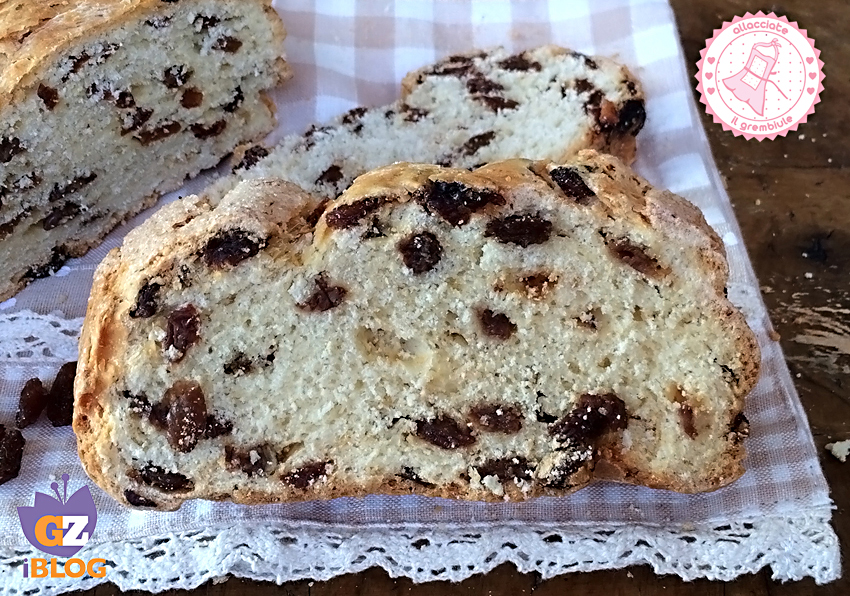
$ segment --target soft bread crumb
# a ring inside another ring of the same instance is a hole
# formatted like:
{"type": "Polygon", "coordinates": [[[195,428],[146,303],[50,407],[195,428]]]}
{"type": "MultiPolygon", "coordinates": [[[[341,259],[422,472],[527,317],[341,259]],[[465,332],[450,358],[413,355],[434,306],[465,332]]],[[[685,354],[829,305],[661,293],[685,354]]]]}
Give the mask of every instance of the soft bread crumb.
{"type": "Polygon", "coordinates": [[[850,455],[850,440],[841,441],[827,444],[825,447],[829,452],[843,463],[846,462],[848,455],[850,455]]]}

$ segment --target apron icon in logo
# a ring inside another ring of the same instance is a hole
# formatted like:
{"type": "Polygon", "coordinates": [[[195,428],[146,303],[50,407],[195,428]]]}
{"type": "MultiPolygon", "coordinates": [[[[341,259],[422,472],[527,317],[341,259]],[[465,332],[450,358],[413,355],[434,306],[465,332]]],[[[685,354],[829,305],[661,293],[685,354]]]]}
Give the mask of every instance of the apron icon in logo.
{"type": "Polygon", "coordinates": [[[758,115],[763,116],[767,82],[771,83],[784,98],[788,99],[776,83],[770,80],[770,76],[777,73],[773,72],[773,68],[779,57],[780,46],[779,41],[775,38],[768,43],[755,43],[751,49],[746,65],[736,74],[723,80],[724,85],[733,93],[736,98],[748,104],[758,115]],[[757,49],[761,47],[773,49],[773,56],[772,56],[757,49]]]}

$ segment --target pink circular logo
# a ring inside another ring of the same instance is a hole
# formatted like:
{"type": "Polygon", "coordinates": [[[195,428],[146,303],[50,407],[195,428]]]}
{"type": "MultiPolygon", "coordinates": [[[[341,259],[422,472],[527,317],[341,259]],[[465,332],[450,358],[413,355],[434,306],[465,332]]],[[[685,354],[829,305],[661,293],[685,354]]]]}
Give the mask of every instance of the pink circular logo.
{"type": "Polygon", "coordinates": [[[759,12],[755,15],[748,13],[723,24],[707,42],[697,66],[698,90],[709,114],[727,130],[738,136],[742,135],[747,139],[773,139],[794,130],[812,114],[823,89],[823,65],[813,41],[795,22],[790,23],[786,17],[759,12]]]}

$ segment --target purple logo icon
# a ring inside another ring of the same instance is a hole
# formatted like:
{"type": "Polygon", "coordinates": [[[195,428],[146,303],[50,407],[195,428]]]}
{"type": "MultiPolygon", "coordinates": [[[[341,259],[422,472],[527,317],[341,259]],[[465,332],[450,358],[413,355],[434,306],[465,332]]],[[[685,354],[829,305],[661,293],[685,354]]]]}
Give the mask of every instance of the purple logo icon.
{"type": "Polygon", "coordinates": [[[69,499],[67,495],[69,475],[63,474],[64,493],[60,496],[57,481],[50,484],[57,498],[36,491],[33,507],[17,507],[22,528],[27,540],[36,548],[55,557],[71,557],[84,547],[94,532],[97,520],[97,511],[88,486],[84,486],[76,491],[69,499]]]}

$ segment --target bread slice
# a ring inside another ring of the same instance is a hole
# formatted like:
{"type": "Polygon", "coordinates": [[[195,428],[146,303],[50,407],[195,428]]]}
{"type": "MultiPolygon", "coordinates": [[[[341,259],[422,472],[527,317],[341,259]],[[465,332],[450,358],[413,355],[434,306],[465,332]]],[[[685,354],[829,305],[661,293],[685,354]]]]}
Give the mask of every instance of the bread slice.
{"type": "Polygon", "coordinates": [[[584,151],[566,165],[513,159],[473,171],[400,163],[361,176],[339,201],[318,214],[315,199],[290,183],[274,180],[244,181],[216,207],[195,196],[167,205],[111,252],[98,269],[81,340],[74,422],[81,458],[89,475],[118,500],[135,506],[172,509],[191,497],[252,503],[325,498],[372,493],[415,493],[456,498],[492,500],[566,494],[598,476],[685,492],[713,490],[740,476],[746,423],[741,407],[759,372],[759,349],[743,318],[724,296],[727,266],[721,242],[694,206],[671,193],[654,189],[615,157],[584,151]]]}
{"type": "Polygon", "coordinates": [[[311,127],[305,134],[286,137],[275,147],[247,146],[238,151],[233,162],[233,174],[205,192],[212,202],[219,200],[244,178],[281,177],[320,197],[334,200],[356,177],[378,167],[401,161],[429,163],[465,168],[516,157],[562,161],[582,149],[595,148],[618,156],[630,163],[635,158],[635,139],[646,119],[644,95],[638,80],[622,65],[603,57],[593,57],[549,44],[513,55],[501,48],[451,56],[435,64],[408,74],[402,84],[402,98],[382,107],[355,108],[328,125],[311,127]]]}
{"type": "Polygon", "coordinates": [[[273,106],[262,92],[291,76],[282,56],[284,29],[269,0],[125,0],[73,0],[62,2],[0,1],[0,301],[8,297],[32,280],[55,272],[68,257],[79,256],[102,239],[113,227],[154,203],[159,194],[178,188],[186,177],[215,165],[238,145],[261,138],[275,126],[273,106]]]}

